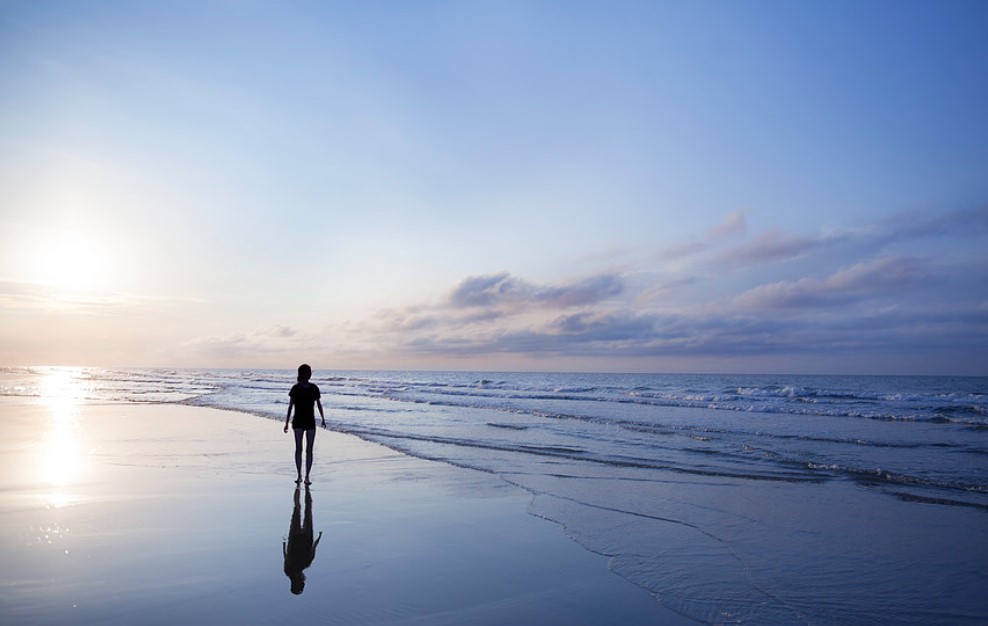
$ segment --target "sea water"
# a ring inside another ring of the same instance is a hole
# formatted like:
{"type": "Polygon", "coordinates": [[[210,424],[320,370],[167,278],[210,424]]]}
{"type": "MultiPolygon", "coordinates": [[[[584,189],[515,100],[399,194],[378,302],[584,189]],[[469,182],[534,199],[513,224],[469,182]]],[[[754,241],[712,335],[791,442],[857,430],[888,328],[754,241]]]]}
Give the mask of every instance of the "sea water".
{"type": "MultiPolygon", "coordinates": [[[[903,377],[317,371],[312,381],[320,386],[330,427],[416,456],[492,473],[533,493],[530,513],[558,523],[570,537],[592,551],[609,556],[612,571],[647,590],[668,607],[705,622],[766,624],[985,623],[988,619],[988,397],[987,378],[903,377]]],[[[170,402],[215,407],[283,421],[294,372],[263,370],[116,370],[48,368],[0,369],[0,394],[32,397],[67,395],[78,401],[170,402]]]]}

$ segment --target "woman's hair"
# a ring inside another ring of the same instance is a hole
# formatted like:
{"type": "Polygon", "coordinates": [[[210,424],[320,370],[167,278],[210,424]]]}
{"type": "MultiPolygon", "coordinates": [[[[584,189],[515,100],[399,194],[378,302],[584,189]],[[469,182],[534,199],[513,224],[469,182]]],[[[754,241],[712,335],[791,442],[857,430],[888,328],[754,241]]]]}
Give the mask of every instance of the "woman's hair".
{"type": "Polygon", "coordinates": [[[311,367],[307,364],[303,364],[298,367],[298,374],[297,379],[299,383],[308,382],[311,377],[312,373],[311,367]]]}

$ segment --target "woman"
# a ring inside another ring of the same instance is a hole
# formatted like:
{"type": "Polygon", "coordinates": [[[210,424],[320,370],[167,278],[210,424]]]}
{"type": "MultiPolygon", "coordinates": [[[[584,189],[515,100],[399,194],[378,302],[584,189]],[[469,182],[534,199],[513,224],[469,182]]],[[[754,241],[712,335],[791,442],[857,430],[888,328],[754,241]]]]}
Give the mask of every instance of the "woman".
{"type": "Polygon", "coordinates": [[[310,475],[313,459],[313,449],[315,434],[314,405],[317,406],[322,420],[322,426],[326,425],[323,409],[320,400],[320,392],[317,386],[309,382],[312,372],[310,366],[306,364],[301,364],[298,369],[297,383],[291,389],[289,394],[290,400],[286,417],[284,432],[288,433],[289,423],[294,407],[295,417],[291,422],[295,437],[295,460],[297,471],[296,485],[302,482],[301,466],[303,434],[306,441],[306,462],[305,485],[311,485],[310,475]]]}

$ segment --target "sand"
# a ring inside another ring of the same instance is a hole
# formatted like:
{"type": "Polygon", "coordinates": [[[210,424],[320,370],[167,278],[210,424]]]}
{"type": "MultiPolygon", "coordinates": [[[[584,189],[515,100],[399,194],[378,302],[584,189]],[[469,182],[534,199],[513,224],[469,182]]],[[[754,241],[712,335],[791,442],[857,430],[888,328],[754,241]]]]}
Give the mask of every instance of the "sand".
{"type": "MultiPolygon", "coordinates": [[[[332,624],[695,624],[665,609],[646,592],[609,572],[607,558],[588,552],[566,537],[557,525],[526,513],[531,494],[488,474],[416,459],[344,434],[319,430],[309,503],[313,539],[320,538],[300,594],[285,572],[285,551],[298,501],[298,522],[306,520],[306,491],[295,491],[291,438],[278,422],[236,413],[174,405],[35,403],[7,398],[0,407],[0,623],[12,625],[51,624],[273,624],[286,622],[332,624]]],[[[292,568],[300,544],[307,549],[305,536],[293,536],[292,568]]]]}

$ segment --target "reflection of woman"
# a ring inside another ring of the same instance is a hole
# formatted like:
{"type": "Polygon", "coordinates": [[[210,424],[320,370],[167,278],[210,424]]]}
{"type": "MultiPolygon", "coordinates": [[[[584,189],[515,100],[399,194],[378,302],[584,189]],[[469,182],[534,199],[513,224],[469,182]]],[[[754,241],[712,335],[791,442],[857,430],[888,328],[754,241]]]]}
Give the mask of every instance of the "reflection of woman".
{"type": "Polygon", "coordinates": [[[322,419],[322,426],[326,425],[323,409],[320,399],[320,391],[316,385],[309,382],[312,372],[309,365],[304,364],[298,367],[297,384],[292,387],[289,394],[290,400],[285,423],[284,432],[288,432],[290,418],[294,409],[295,415],[291,422],[294,430],[295,444],[295,461],[297,472],[296,484],[302,481],[301,461],[302,457],[302,440],[304,435],[306,442],[306,464],[305,485],[311,484],[309,477],[313,461],[313,451],[315,432],[314,405],[318,407],[319,413],[322,419]]]}
{"type": "Polygon", "coordinates": [[[297,595],[303,592],[305,581],[303,570],[310,566],[315,557],[316,548],[321,539],[322,533],[313,541],[312,498],[308,488],[305,492],[305,511],[303,524],[300,508],[300,489],[296,488],[294,496],[294,506],[289,534],[287,541],[283,541],[284,571],[291,581],[291,592],[297,595]]]}

